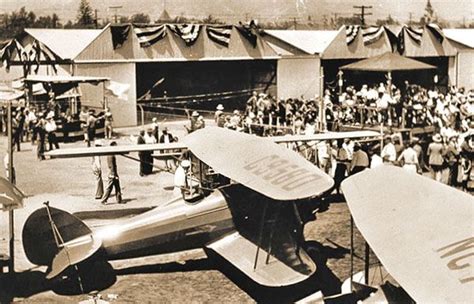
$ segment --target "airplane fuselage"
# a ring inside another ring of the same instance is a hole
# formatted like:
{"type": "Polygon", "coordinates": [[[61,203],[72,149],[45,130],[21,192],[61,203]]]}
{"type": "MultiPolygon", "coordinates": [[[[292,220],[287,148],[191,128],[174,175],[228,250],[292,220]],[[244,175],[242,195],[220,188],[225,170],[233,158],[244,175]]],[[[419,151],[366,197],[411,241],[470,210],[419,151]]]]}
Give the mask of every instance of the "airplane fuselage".
{"type": "Polygon", "coordinates": [[[175,200],[170,203],[129,219],[120,221],[112,225],[96,229],[94,233],[94,237],[101,239],[103,247],[108,259],[117,259],[130,258],[156,254],[167,253],[204,247],[208,243],[235,229],[231,213],[224,195],[219,191],[214,191],[209,195],[195,203],[190,203],[181,198],[175,200]]]}

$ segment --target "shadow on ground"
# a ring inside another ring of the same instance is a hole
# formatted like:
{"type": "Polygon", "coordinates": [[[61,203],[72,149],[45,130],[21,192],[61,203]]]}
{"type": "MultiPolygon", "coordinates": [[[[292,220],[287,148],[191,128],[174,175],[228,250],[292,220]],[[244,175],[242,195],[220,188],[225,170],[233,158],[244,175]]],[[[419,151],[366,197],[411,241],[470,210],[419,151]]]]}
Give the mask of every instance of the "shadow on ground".
{"type": "Polygon", "coordinates": [[[100,291],[110,287],[116,282],[118,276],[141,274],[183,272],[188,272],[204,270],[219,270],[237,286],[257,302],[262,303],[291,303],[321,290],[325,296],[339,294],[341,282],[326,265],[328,258],[340,259],[348,252],[347,248],[326,246],[316,241],[308,241],[305,245],[306,250],[317,265],[317,271],[308,279],[301,283],[286,287],[272,288],[261,286],[247,277],[240,271],[221,257],[211,251],[207,251],[208,257],[195,260],[190,260],[183,263],[174,262],[144,265],[115,269],[108,263],[98,259],[79,264],[77,268],[72,267],[60,277],[50,281],[45,278],[46,274],[40,271],[27,271],[10,275],[0,276],[0,303],[9,303],[16,298],[26,298],[39,293],[51,290],[60,295],[75,295],[86,294],[96,291],[100,291]]]}

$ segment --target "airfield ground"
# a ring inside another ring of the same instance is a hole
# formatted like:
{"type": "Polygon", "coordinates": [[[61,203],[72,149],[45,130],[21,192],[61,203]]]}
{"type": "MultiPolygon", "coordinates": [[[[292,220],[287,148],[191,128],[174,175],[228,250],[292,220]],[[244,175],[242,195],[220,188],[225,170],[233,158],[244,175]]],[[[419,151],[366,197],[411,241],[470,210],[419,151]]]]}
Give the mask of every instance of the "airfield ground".
{"type": "MultiPolygon", "coordinates": [[[[205,253],[200,250],[111,262],[118,280],[112,285],[99,291],[103,299],[115,303],[135,302],[144,303],[224,302],[228,303],[265,302],[285,302],[304,297],[322,288],[326,294],[337,292],[341,282],[349,276],[350,264],[349,246],[350,242],[350,215],[346,204],[340,197],[331,202],[327,211],[318,214],[317,220],[306,225],[305,230],[306,239],[315,244],[318,268],[317,275],[304,285],[280,290],[269,290],[255,286],[218,258],[207,259],[205,253]]],[[[38,161],[36,157],[36,147],[32,147],[30,143],[22,143],[22,151],[14,154],[14,161],[17,177],[17,184],[28,196],[23,209],[15,211],[15,268],[17,272],[14,278],[0,275],[0,302],[20,301],[27,303],[72,303],[90,299],[90,295],[60,295],[52,291],[44,280],[45,267],[36,268],[25,257],[21,241],[21,231],[26,218],[35,210],[41,207],[43,202],[49,201],[51,205],[72,212],[87,211],[90,216],[102,214],[106,211],[116,210],[115,215],[121,213],[122,209],[134,209],[155,206],[167,201],[173,197],[173,192],[163,188],[172,185],[172,176],[165,172],[157,172],[151,176],[143,177],[138,176],[138,163],[122,157],[117,158],[119,173],[126,205],[113,204],[104,206],[94,199],[95,183],[91,170],[91,158],[61,159],[38,161]]],[[[8,241],[8,217],[6,212],[0,213],[0,253],[6,253],[8,241]]],[[[138,134],[138,128],[120,129],[119,144],[130,143],[130,134],[138,134]]],[[[171,132],[179,137],[184,137],[183,121],[166,123],[171,132]]],[[[356,230],[355,241],[358,256],[363,256],[363,239],[356,230]]],[[[107,219],[85,221],[91,226],[107,224],[107,219]]],[[[69,148],[86,146],[83,142],[60,144],[69,148]]],[[[6,151],[6,139],[3,135],[0,139],[0,151],[6,151]]],[[[362,260],[355,258],[355,270],[362,270],[363,266],[362,260]]],[[[108,201],[114,203],[114,197],[108,201]]],[[[4,169],[0,175],[5,176],[4,169]]]]}

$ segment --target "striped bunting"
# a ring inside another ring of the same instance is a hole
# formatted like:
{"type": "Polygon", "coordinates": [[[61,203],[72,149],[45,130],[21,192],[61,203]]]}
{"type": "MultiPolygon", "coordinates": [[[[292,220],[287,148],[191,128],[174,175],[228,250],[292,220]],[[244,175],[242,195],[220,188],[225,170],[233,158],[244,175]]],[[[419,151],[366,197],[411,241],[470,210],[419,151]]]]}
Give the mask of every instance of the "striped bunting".
{"type": "Polygon", "coordinates": [[[174,33],[179,37],[184,40],[187,46],[190,46],[194,44],[198,38],[201,30],[202,26],[197,24],[170,24],[169,26],[170,30],[174,33]]]}
{"type": "Polygon", "coordinates": [[[232,29],[232,26],[207,26],[206,29],[207,34],[209,39],[218,44],[227,47],[229,46],[232,29]]]}
{"type": "Polygon", "coordinates": [[[347,45],[351,44],[356,38],[358,34],[360,27],[361,26],[355,25],[345,26],[346,32],[346,41],[347,45]]]}
{"type": "Polygon", "coordinates": [[[42,43],[37,40],[35,40],[32,45],[32,49],[29,52],[29,61],[31,62],[35,61],[36,65],[35,73],[38,73],[40,64],[41,60],[45,61],[51,65],[55,73],[57,73],[57,69],[55,65],[55,64],[60,58],[42,43]]]}
{"type": "Polygon", "coordinates": [[[128,24],[126,25],[118,25],[112,26],[110,27],[111,31],[113,48],[114,50],[121,47],[124,44],[128,37],[131,26],[128,24]]]}
{"type": "Polygon", "coordinates": [[[20,62],[24,63],[28,61],[28,55],[26,51],[23,47],[16,39],[12,39],[4,46],[0,52],[0,60],[3,64],[4,61],[7,72],[10,70],[10,66],[12,61],[14,61],[15,53],[15,51],[17,55],[20,62]]]}
{"type": "Polygon", "coordinates": [[[421,28],[417,29],[410,27],[405,26],[404,29],[408,35],[412,40],[418,44],[421,44],[422,37],[423,33],[423,29],[421,28]]]}
{"type": "Polygon", "coordinates": [[[442,43],[444,39],[444,35],[442,31],[441,27],[439,27],[439,25],[432,23],[431,23],[427,25],[426,24],[427,30],[428,28],[438,41],[440,43],[442,43]]]}
{"type": "Polygon", "coordinates": [[[383,26],[378,27],[374,26],[370,26],[370,27],[362,29],[362,33],[364,45],[371,44],[377,42],[382,36],[384,32],[384,30],[383,26]]]}
{"type": "Polygon", "coordinates": [[[134,25],[134,31],[137,36],[139,42],[141,47],[148,47],[154,44],[162,39],[167,35],[166,26],[165,24],[157,26],[155,25],[134,25]]]}

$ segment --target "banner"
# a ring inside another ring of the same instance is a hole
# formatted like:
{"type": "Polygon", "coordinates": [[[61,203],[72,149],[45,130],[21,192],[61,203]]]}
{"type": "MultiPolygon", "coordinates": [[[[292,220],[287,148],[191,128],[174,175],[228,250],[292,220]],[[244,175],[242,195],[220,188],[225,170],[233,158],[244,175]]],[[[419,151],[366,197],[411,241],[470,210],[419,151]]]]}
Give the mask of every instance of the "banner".
{"type": "Polygon", "coordinates": [[[187,46],[191,46],[195,43],[199,36],[202,26],[197,24],[171,24],[167,26],[169,26],[170,30],[174,33],[179,37],[184,40],[187,46]]]}
{"type": "Polygon", "coordinates": [[[404,29],[410,38],[419,45],[421,44],[422,37],[423,33],[423,29],[421,28],[417,29],[410,27],[405,26],[404,29]]]}
{"type": "Polygon", "coordinates": [[[10,66],[12,61],[14,60],[15,54],[18,56],[18,60],[23,63],[28,61],[28,55],[26,51],[23,47],[16,39],[12,39],[6,44],[0,52],[0,59],[2,63],[5,63],[7,72],[10,70],[10,66]]]}
{"type": "Polygon", "coordinates": [[[433,23],[429,23],[431,24],[426,25],[427,29],[431,30],[430,31],[435,37],[438,41],[440,43],[442,43],[444,39],[444,35],[442,31],[441,27],[439,27],[439,25],[433,23]]]}
{"type": "Polygon", "coordinates": [[[32,48],[29,53],[29,61],[31,62],[35,62],[36,66],[35,73],[38,73],[40,64],[41,60],[45,61],[53,67],[54,73],[57,73],[56,62],[61,59],[47,47],[42,43],[37,40],[35,40],[32,45],[32,48]]]}
{"type": "Polygon", "coordinates": [[[378,41],[383,35],[384,31],[384,27],[382,26],[378,27],[372,26],[371,27],[365,28],[362,29],[362,33],[364,45],[366,45],[374,43],[378,41]]]}
{"type": "Polygon", "coordinates": [[[230,43],[231,34],[232,30],[232,26],[209,26],[209,24],[206,28],[206,31],[209,39],[216,43],[225,47],[228,47],[230,43]]]}
{"type": "Polygon", "coordinates": [[[257,46],[258,32],[258,26],[256,21],[255,20],[251,20],[248,24],[243,24],[239,21],[239,26],[236,26],[236,28],[247,41],[249,41],[254,48],[257,46]]]}
{"type": "Polygon", "coordinates": [[[349,45],[355,40],[358,34],[360,27],[361,26],[355,25],[345,26],[346,32],[346,44],[349,45]]]}
{"type": "Polygon", "coordinates": [[[114,50],[121,47],[127,39],[130,31],[131,25],[118,25],[116,26],[111,26],[111,31],[113,47],[114,50]]]}
{"type": "Polygon", "coordinates": [[[166,25],[158,25],[160,26],[152,25],[134,25],[134,31],[137,36],[139,42],[141,47],[148,47],[163,39],[167,34],[166,25]]]}

